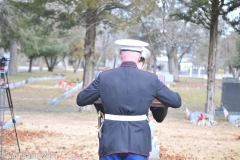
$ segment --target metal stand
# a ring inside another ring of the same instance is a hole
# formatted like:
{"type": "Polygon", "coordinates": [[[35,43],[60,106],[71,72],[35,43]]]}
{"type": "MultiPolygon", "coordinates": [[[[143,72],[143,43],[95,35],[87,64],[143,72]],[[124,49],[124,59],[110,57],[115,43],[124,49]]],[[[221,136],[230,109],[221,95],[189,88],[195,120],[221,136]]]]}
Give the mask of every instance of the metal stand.
{"type": "Polygon", "coordinates": [[[0,134],[0,150],[1,148],[0,155],[0,160],[2,160],[3,156],[4,156],[3,152],[4,138],[4,113],[6,109],[9,108],[11,113],[12,123],[13,121],[14,129],[15,133],[18,147],[20,154],[20,150],[18,138],[16,128],[15,122],[16,124],[16,122],[14,114],[12,100],[9,86],[7,74],[5,70],[0,70],[0,125],[1,129],[0,134]],[[6,97],[8,102],[8,107],[6,105],[6,97]]]}

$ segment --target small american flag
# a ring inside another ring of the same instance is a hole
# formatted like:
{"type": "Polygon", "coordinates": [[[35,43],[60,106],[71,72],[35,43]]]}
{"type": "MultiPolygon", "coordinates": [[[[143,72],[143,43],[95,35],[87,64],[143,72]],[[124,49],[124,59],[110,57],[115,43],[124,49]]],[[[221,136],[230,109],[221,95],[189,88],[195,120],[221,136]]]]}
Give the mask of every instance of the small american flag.
{"type": "Polygon", "coordinates": [[[223,107],[223,110],[225,118],[229,115],[229,113],[225,107],[223,107]]]}
{"type": "Polygon", "coordinates": [[[190,112],[187,107],[185,109],[187,117],[188,116],[190,115],[190,112]]]}

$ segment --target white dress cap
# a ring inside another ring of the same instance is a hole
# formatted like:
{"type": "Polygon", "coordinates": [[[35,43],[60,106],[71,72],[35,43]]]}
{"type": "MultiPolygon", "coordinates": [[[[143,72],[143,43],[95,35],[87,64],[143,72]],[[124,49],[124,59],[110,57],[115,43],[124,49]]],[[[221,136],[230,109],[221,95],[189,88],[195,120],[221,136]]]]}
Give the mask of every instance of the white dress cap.
{"type": "Polygon", "coordinates": [[[137,40],[129,39],[119,39],[121,40],[116,40],[115,43],[119,45],[120,45],[120,50],[124,50],[135,51],[142,52],[143,47],[148,46],[149,44],[145,42],[137,40]]]}
{"type": "Polygon", "coordinates": [[[142,51],[143,49],[141,56],[146,59],[148,59],[149,58],[151,54],[149,50],[147,48],[143,47],[142,46],[142,51]]]}

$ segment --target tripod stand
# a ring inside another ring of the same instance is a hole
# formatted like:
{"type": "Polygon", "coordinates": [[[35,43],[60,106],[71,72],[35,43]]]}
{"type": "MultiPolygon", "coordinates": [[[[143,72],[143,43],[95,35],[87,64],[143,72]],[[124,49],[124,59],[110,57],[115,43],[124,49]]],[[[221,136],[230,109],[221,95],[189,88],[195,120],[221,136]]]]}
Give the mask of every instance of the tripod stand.
{"type": "Polygon", "coordinates": [[[1,80],[0,87],[0,124],[1,128],[0,135],[0,145],[1,152],[0,155],[2,160],[3,156],[3,152],[4,130],[4,111],[8,108],[10,109],[11,114],[12,122],[14,126],[14,131],[16,136],[18,148],[20,154],[20,150],[18,138],[16,128],[16,122],[14,114],[12,100],[9,86],[7,74],[6,72],[3,66],[3,68],[0,68],[0,76],[1,80]],[[6,101],[6,97],[7,95],[8,106],[7,108],[5,103],[6,101]]]}

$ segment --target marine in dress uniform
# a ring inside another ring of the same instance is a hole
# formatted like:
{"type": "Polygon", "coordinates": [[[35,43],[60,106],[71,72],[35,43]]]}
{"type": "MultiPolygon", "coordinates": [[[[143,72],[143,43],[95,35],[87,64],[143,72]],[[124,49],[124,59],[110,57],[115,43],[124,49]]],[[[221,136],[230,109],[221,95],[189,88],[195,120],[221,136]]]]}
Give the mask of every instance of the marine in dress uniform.
{"type": "MultiPolygon", "coordinates": [[[[161,123],[165,118],[168,112],[168,107],[166,106],[164,107],[160,107],[150,106],[150,109],[152,113],[154,119],[159,123],[161,123]]],[[[139,69],[143,69],[145,64],[145,61],[149,58],[151,54],[150,51],[146,48],[144,47],[143,46],[142,51],[139,63],[137,63],[137,65],[139,69]]]]}
{"type": "Polygon", "coordinates": [[[128,39],[118,40],[114,43],[120,45],[120,51],[121,57],[129,53],[139,57],[138,60],[131,60],[128,58],[122,58],[122,63],[120,67],[105,71],[100,73],[96,79],[85,89],[80,92],[77,97],[77,105],[82,106],[92,104],[101,97],[104,111],[104,122],[102,128],[102,134],[99,146],[99,155],[101,160],[146,160],[148,157],[151,150],[151,134],[147,116],[150,105],[154,99],[159,100],[163,105],[174,108],[179,108],[181,105],[181,98],[179,94],[172,91],[161,82],[155,74],[141,70],[137,67],[137,63],[140,59],[143,47],[147,46],[148,44],[142,41],[128,39]]]}

